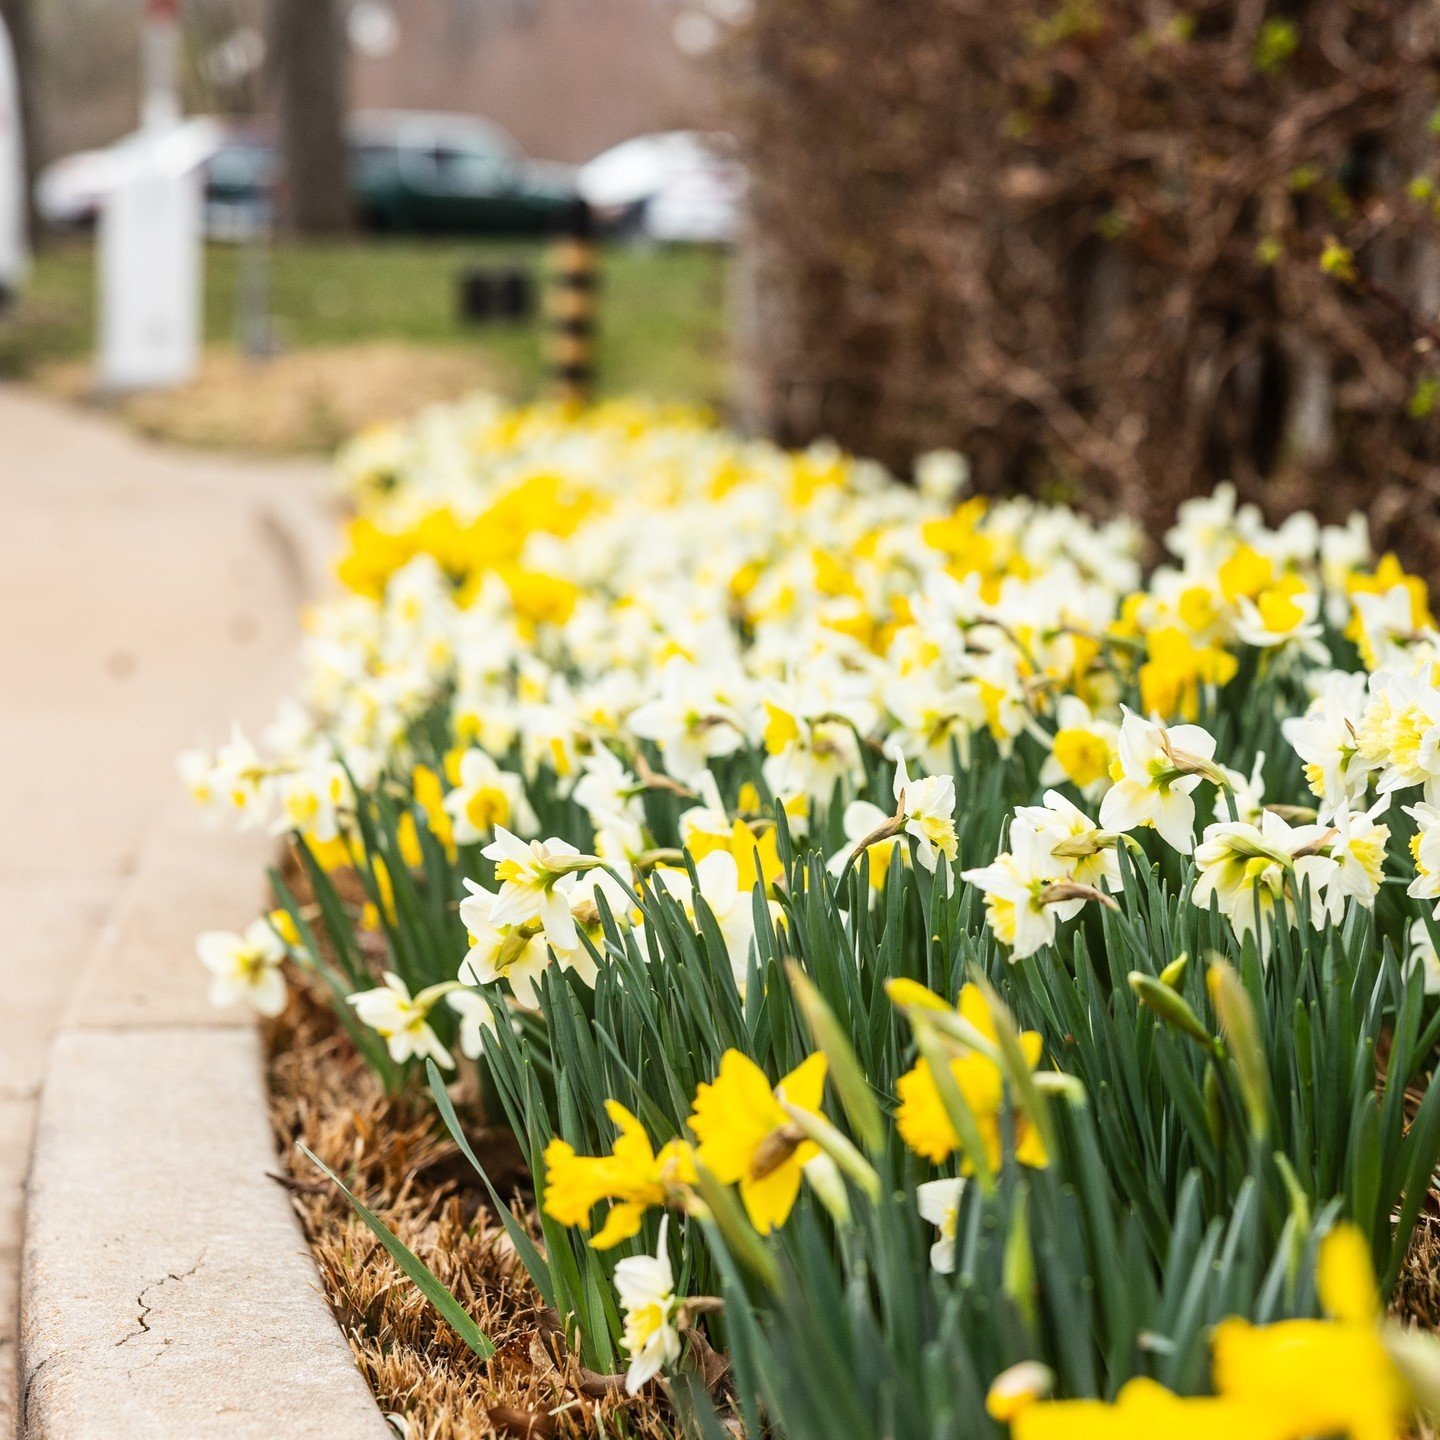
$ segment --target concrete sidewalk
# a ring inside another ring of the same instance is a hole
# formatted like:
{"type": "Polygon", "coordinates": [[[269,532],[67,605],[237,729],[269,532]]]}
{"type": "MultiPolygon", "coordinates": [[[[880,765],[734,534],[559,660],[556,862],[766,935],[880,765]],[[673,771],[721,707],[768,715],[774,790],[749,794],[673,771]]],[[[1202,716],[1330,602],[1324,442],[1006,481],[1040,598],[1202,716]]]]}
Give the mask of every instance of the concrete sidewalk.
{"type": "Polygon", "coordinates": [[[21,391],[0,387],[0,817],[0,993],[5,1000],[0,1056],[0,1437],[15,1428],[15,1344],[22,1187],[50,1041],[76,979],[122,895],[145,839],[176,802],[175,752],[186,744],[223,737],[230,716],[273,698],[283,659],[294,652],[305,579],[294,542],[295,527],[322,524],[323,466],[295,463],[261,465],[161,450],[107,424],[21,391]]]}

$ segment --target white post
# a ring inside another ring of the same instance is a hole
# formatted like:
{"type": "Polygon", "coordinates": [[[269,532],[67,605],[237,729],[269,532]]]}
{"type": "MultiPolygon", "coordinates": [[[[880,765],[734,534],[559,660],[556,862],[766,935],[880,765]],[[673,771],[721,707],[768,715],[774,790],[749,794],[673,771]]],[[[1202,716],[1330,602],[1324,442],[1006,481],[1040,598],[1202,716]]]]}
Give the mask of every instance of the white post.
{"type": "Polygon", "coordinates": [[[145,22],[142,127],[125,146],[115,183],[103,202],[99,240],[99,385],[105,390],[124,391],[180,384],[194,375],[201,349],[203,182],[193,149],[182,142],[178,95],[178,0],[148,0],[145,22]]]}
{"type": "Polygon", "coordinates": [[[180,119],[178,88],[179,34],[178,25],[178,0],[148,0],[144,23],[142,50],[142,126],[149,131],[173,128],[180,119]]]}
{"type": "Polygon", "coordinates": [[[0,309],[4,308],[11,295],[18,290],[26,272],[28,262],[25,217],[26,206],[24,150],[21,131],[20,97],[18,77],[4,20],[0,17],[0,309]]]}

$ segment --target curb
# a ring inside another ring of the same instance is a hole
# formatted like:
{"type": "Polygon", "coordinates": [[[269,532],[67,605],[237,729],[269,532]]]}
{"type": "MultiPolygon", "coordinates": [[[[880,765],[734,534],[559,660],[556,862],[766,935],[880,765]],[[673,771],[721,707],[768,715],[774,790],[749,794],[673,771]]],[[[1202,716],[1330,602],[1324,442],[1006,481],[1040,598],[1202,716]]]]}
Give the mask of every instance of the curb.
{"type": "MultiPolygon", "coordinates": [[[[275,849],[269,836],[209,830],[188,804],[175,806],[149,836],[120,906],[92,955],[56,1033],[36,1124],[27,1194],[21,1276],[19,1434],[25,1440],[394,1440],[324,1299],[304,1237],[286,1195],[266,1174],[275,1168],[258,1032],[250,1016],[211,1008],[192,944],[200,929],[240,927],[259,911],[261,876],[275,849]]],[[[321,525],[298,503],[273,506],[261,522],[291,557],[289,572],[297,592],[316,594],[321,525]]]]}

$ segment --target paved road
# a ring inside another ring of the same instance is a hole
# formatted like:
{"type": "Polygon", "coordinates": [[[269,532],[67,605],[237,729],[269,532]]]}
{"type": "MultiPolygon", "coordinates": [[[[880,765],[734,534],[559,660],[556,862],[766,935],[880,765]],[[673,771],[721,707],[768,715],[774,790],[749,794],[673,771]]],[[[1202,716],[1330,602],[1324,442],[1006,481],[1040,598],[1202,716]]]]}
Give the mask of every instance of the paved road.
{"type": "Polygon", "coordinates": [[[186,744],[222,736],[230,715],[253,704],[257,688],[272,685],[280,658],[294,649],[303,581],[290,540],[297,517],[314,524],[324,470],[305,464],[251,464],[160,449],[133,439],[108,423],[0,385],[0,1438],[13,1432],[16,1288],[23,1183],[35,1107],[51,1037],[74,978],[120,895],[148,829],[175,800],[174,753],[186,744]]]}

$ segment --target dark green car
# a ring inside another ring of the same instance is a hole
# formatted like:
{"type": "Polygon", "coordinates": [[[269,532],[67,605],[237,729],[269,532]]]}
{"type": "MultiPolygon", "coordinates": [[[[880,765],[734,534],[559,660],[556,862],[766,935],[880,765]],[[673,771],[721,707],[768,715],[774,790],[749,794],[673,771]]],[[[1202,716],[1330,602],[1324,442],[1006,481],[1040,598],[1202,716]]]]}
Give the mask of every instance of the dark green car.
{"type": "Polygon", "coordinates": [[[480,119],[457,115],[395,112],[357,114],[349,125],[353,188],[359,217],[368,228],[404,233],[497,234],[535,234],[553,228],[576,195],[571,168],[526,159],[504,132],[480,119]]]}

